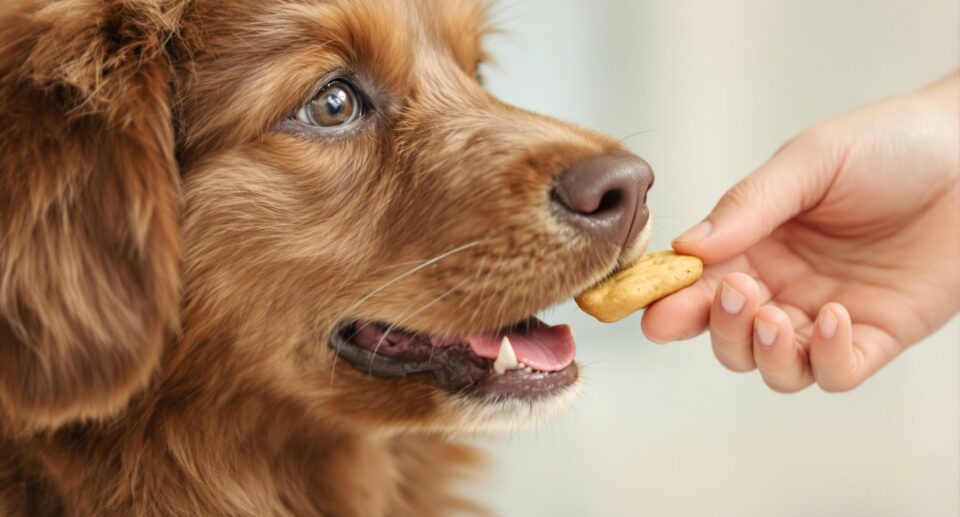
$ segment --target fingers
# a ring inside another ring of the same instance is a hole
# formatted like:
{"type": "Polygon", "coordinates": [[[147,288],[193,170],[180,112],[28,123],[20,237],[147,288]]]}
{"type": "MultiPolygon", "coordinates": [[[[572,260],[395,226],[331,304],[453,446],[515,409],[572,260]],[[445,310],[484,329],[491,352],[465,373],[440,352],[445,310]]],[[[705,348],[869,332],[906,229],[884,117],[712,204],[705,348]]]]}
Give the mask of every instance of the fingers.
{"type": "Polygon", "coordinates": [[[852,325],[849,314],[843,305],[832,303],[824,306],[819,313],[811,340],[811,362],[817,382],[825,391],[843,391],[851,389],[861,382],[862,359],[854,348],[852,340],[852,325]]]}
{"type": "Polygon", "coordinates": [[[643,330],[650,340],[660,343],[693,337],[709,329],[714,353],[721,364],[734,372],[744,372],[758,369],[763,380],[771,389],[784,393],[797,392],[816,382],[825,392],[848,391],[858,386],[902,351],[902,346],[886,332],[868,325],[853,325],[849,313],[841,304],[829,303],[821,309],[815,321],[798,309],[788,306],[789,312],[773,305],[760,305],[769,301],[770,292],[747,274],[736,272],[723,275],[723,269],[736,268],[737,264],[723,263],[692,286],[654,304],[643,314],[643,330]]]}
{"type": "Polygon", "coordinates": [[[773,390],[783,393],[792,393],[803,389],[812,384],[813,380],[805,349],[797,338],[793,323],[784,311],[776,307],[768,305],[759,309],[753,323],[754,327],[752,349],[755,361],[765,383],[773,390]]]}
{"type": "Polygon", "coordinates": [[[794,320],[783,310],[773,305],[755,306],[761,298],[756,292],[756,283],[746,275],[734,274],[726,277],[718,290],[710,318],[710,329],[715,354],[723,365],[732,371],[747,371],[757,368],[763,380],[771,389],[783,393],[791,393],[802,390],[815,383],[828,392],[843,392],[856,388],[899,353],[903,349],[892,336],[877,328],[865,325],[853,325],[848,311],[841,304],[831,303],[824,306],[813,323],[799,322],[803,325],[798,331],[794,320]]]}
{"type": "Polygon", "coordinates": [[[758,285],[752,277],[742,273],[735,273],[727,276],[717,290],[710,316],[710,332],[714,352],[720,363],[732,371],[743,372],[758,369],[765,383],[775,391],[789,393],[801,390],[810,385],[813,381],[805,349],[795,334],[794,324],[785,311],[772,305],[758,306],[763,300],[758,285]]]}
{"type": "Polygon", "coordinates": [[[790,142],[758,170],[742,180],[724,195],[712,212],[704,221],[676,239],[672,245],[678,252],[700,257],[708,264],[726,260],[743,252],[770,234],[774,229],[819,201],[829,186],[836,169],[833,150],[821,139],[802,135],[790,142]]]}
{"type": "Polygon", "coordinates": [[[901,352],[903,348],[888,334],[875,327],[864,325],[853,325],[848,311],[844,306],[836,303],[831,303],[824,306],[819,313],[811,340],[810,349],[810,361],[816,381],[825,392],[842,392],[851,390],[857,387],[901,352]]]}
{"type": "Polygon", "coordinates": [[[710,312],[709,325],[713,352],[721,364],[734,372],[747,372],[756,368],[753,351],[753,338],[754,316],[757,312],[760,301],[758,285],[751,276],[742,273],[734,273],[727,276],[716,291],[710,312]]]}
{"type": "Polygon", "coordinates": [[[711,311],[711,307],[717,288],[724,276],[734,271],[747,270],[749,266],[745,258],[740,257],[720,264],[714,264],[705,268],[703,277],[691,286],[669,296],[653,304],[645,310],[642,319],[642,329],[647,338],[657,343],[665,343],[681,339],[687,339],[699,335],[707,329],[711,311]]]}

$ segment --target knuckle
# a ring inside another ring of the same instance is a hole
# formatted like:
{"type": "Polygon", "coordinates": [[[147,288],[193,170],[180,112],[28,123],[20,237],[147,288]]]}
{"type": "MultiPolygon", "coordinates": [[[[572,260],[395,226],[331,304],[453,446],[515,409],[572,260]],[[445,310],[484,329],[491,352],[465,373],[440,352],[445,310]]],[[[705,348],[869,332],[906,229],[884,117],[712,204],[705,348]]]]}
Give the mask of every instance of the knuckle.
{"type": "Polygon", "coordinates": [[[814,363],[814,376],[818,384],[823,391],[829,393],[841,393],[850,391],[859,386],[865,379],[861,372],[858,362],[847,357],[843,359],[837,359],[832,363],[824,363],[822,358],[814,363]]]}
{"type": "Polygon", "coordinates": [[[755,365],[744,360],[739,362],[727,359],[720,358],[718,357],[722,365],[728,370],[735,373],[749,373],[756,369],[755,365]]]}
{"type": "Polygon", "coordinates": [[[752,209],[763,198],[760,186],[756,181],[745,180],[738,183],[724,194],[720,203],[729,207],[736,209],[752,209]]]}
{"type": "Polygon", "coordinates": [[[726,335],[722,332],[712,328],[710,334],[712,343],[715,350],[731,351],[735,351],[742,354],[745,354],[750,351],[752,346],[750,342],[749,338],[737,337],[726,335]]]}
{"type": "Polygon", "coordinates": [[[806,387],[804,384],[797,382],[787,382],[771,379],[764,377],[764,381],[769,388],[774,391],[781,394],[791,394],[796,393],[802,390],[806,387]]]}
{"type": "Polygon", "coordinates": [[[773,391],[785,394],[795,393],[804,389],[812,383],[809,373],[809,368],[806,364],[784,358],[769,357],[765,360],[759,361],[758,366],[764,381],[773,391]]]}
{"type": "Polygon", "coordinates": [[[781,152],[786,153],[791,153],[796,157],[806,163],[810,170],[825,171],[830,170],[832,164],[840,163],[845,144],[840,132],[828,123],[816,126],[805,131],[793,139],[781,152]]]}
{"type": "Polygon", "coordinates": [[[840,393],[849,392],[860,385],[861,381],[852,377],[840,377],[838,378],[834,378],[818,380],[818,384],[823,391],[829,393],[840,393]]]}
{"type": "Polygon", "coordinates": [[[721,364],[727,369],[736,373],[746,373],[756,369],[756,365],[751,354],[747,353],[745,347],[732,345],[729,343],[719,343],[714,340],[713,345],[714,355],[721,364]]]}
{"type": "Polygon", "coordinates": [[[824,123],[810,128],[804,131],[789,141],[785,148],[801,148],[800,150],[804,152],[809,152],[812,150],[820,150],[832,147],[836,143],[837,137],[837,133],[829,123],[824,123]]]}
{"type": "Polygon", "coordinates": [[[755,347],[757,351],[757,358],[758,364],[764,374],[774,377],[780,378],[797,377],[802,374],[804,368],[804,364],[796,358],[795,352],[783,349],[767,348],[758,343],[755,347]]]}
{"type": "Polygon", "coordinates": [[[711,311],[711,319],[709,325],[710,336],[712,341],[715,345],[732,346],[739,348],[745,348],[749,346],[750,340],[749,328],[747,331],[735,331],[736,325],[732,325],[729,321],[721,323],[715,320],[717,311],[711,311]]]}

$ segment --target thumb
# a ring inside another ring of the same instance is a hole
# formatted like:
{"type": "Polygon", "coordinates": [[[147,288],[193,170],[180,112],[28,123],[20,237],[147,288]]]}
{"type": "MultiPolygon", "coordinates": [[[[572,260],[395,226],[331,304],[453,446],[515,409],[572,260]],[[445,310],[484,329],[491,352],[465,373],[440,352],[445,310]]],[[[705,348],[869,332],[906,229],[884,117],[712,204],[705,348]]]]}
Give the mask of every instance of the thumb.
{"type": "Polygon", "coordinates": [[[707,218],[673,241],[673,247],[677,252],[701,257],[707,264],[721,262],[744,252],[795,216],[815,206],[825,195],[837,170],[837,153],[831,151],[836,145],[828,140],[801,135],[783,146],[767,163],[739,182],[724,195],[707,218]]]}

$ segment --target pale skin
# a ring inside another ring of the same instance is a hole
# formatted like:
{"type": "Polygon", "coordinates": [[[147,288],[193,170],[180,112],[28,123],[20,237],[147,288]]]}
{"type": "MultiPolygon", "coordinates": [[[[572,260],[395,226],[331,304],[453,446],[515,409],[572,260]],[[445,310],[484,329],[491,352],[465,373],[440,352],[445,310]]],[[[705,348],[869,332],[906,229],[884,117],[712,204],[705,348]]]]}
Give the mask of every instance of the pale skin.
{"type": "Polygon", "coordinates": [[[764,165],[730,189],[706,219],[673,242],[676,251],[701,257],[706,265],[703,277],[694,285],[652,305],[643,315],[642,328],[649,339],[661,343],[690,338],[709,330],[715,356],[727,368],[741,373],[758,369],[766,385],[779,392],[795,392],[814,384],[829,392],[853,390],[906,349],[947,323],[960,309],[960,73],[955,73],[923,89],[867,106],[819,124],[788,142],[764,165]]]}

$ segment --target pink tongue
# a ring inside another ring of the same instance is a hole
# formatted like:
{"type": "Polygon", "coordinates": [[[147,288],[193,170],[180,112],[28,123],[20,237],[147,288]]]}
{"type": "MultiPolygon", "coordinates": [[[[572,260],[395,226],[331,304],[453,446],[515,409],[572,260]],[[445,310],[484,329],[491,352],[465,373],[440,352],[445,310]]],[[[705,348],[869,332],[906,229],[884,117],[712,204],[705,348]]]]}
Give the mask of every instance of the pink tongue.
{"type": "Polygon", "coordinates": [[[508,337],[511,343],[518,361],[535,370],[552,372],[564,369],[573,362],[575,355],[575,345],[569,326],[565,325],[547,326],[532,329],[485,334],[471,335],[466,338],[474,353],[479,356],[493,360],[497,358],[504,335],[508,337]]]}

